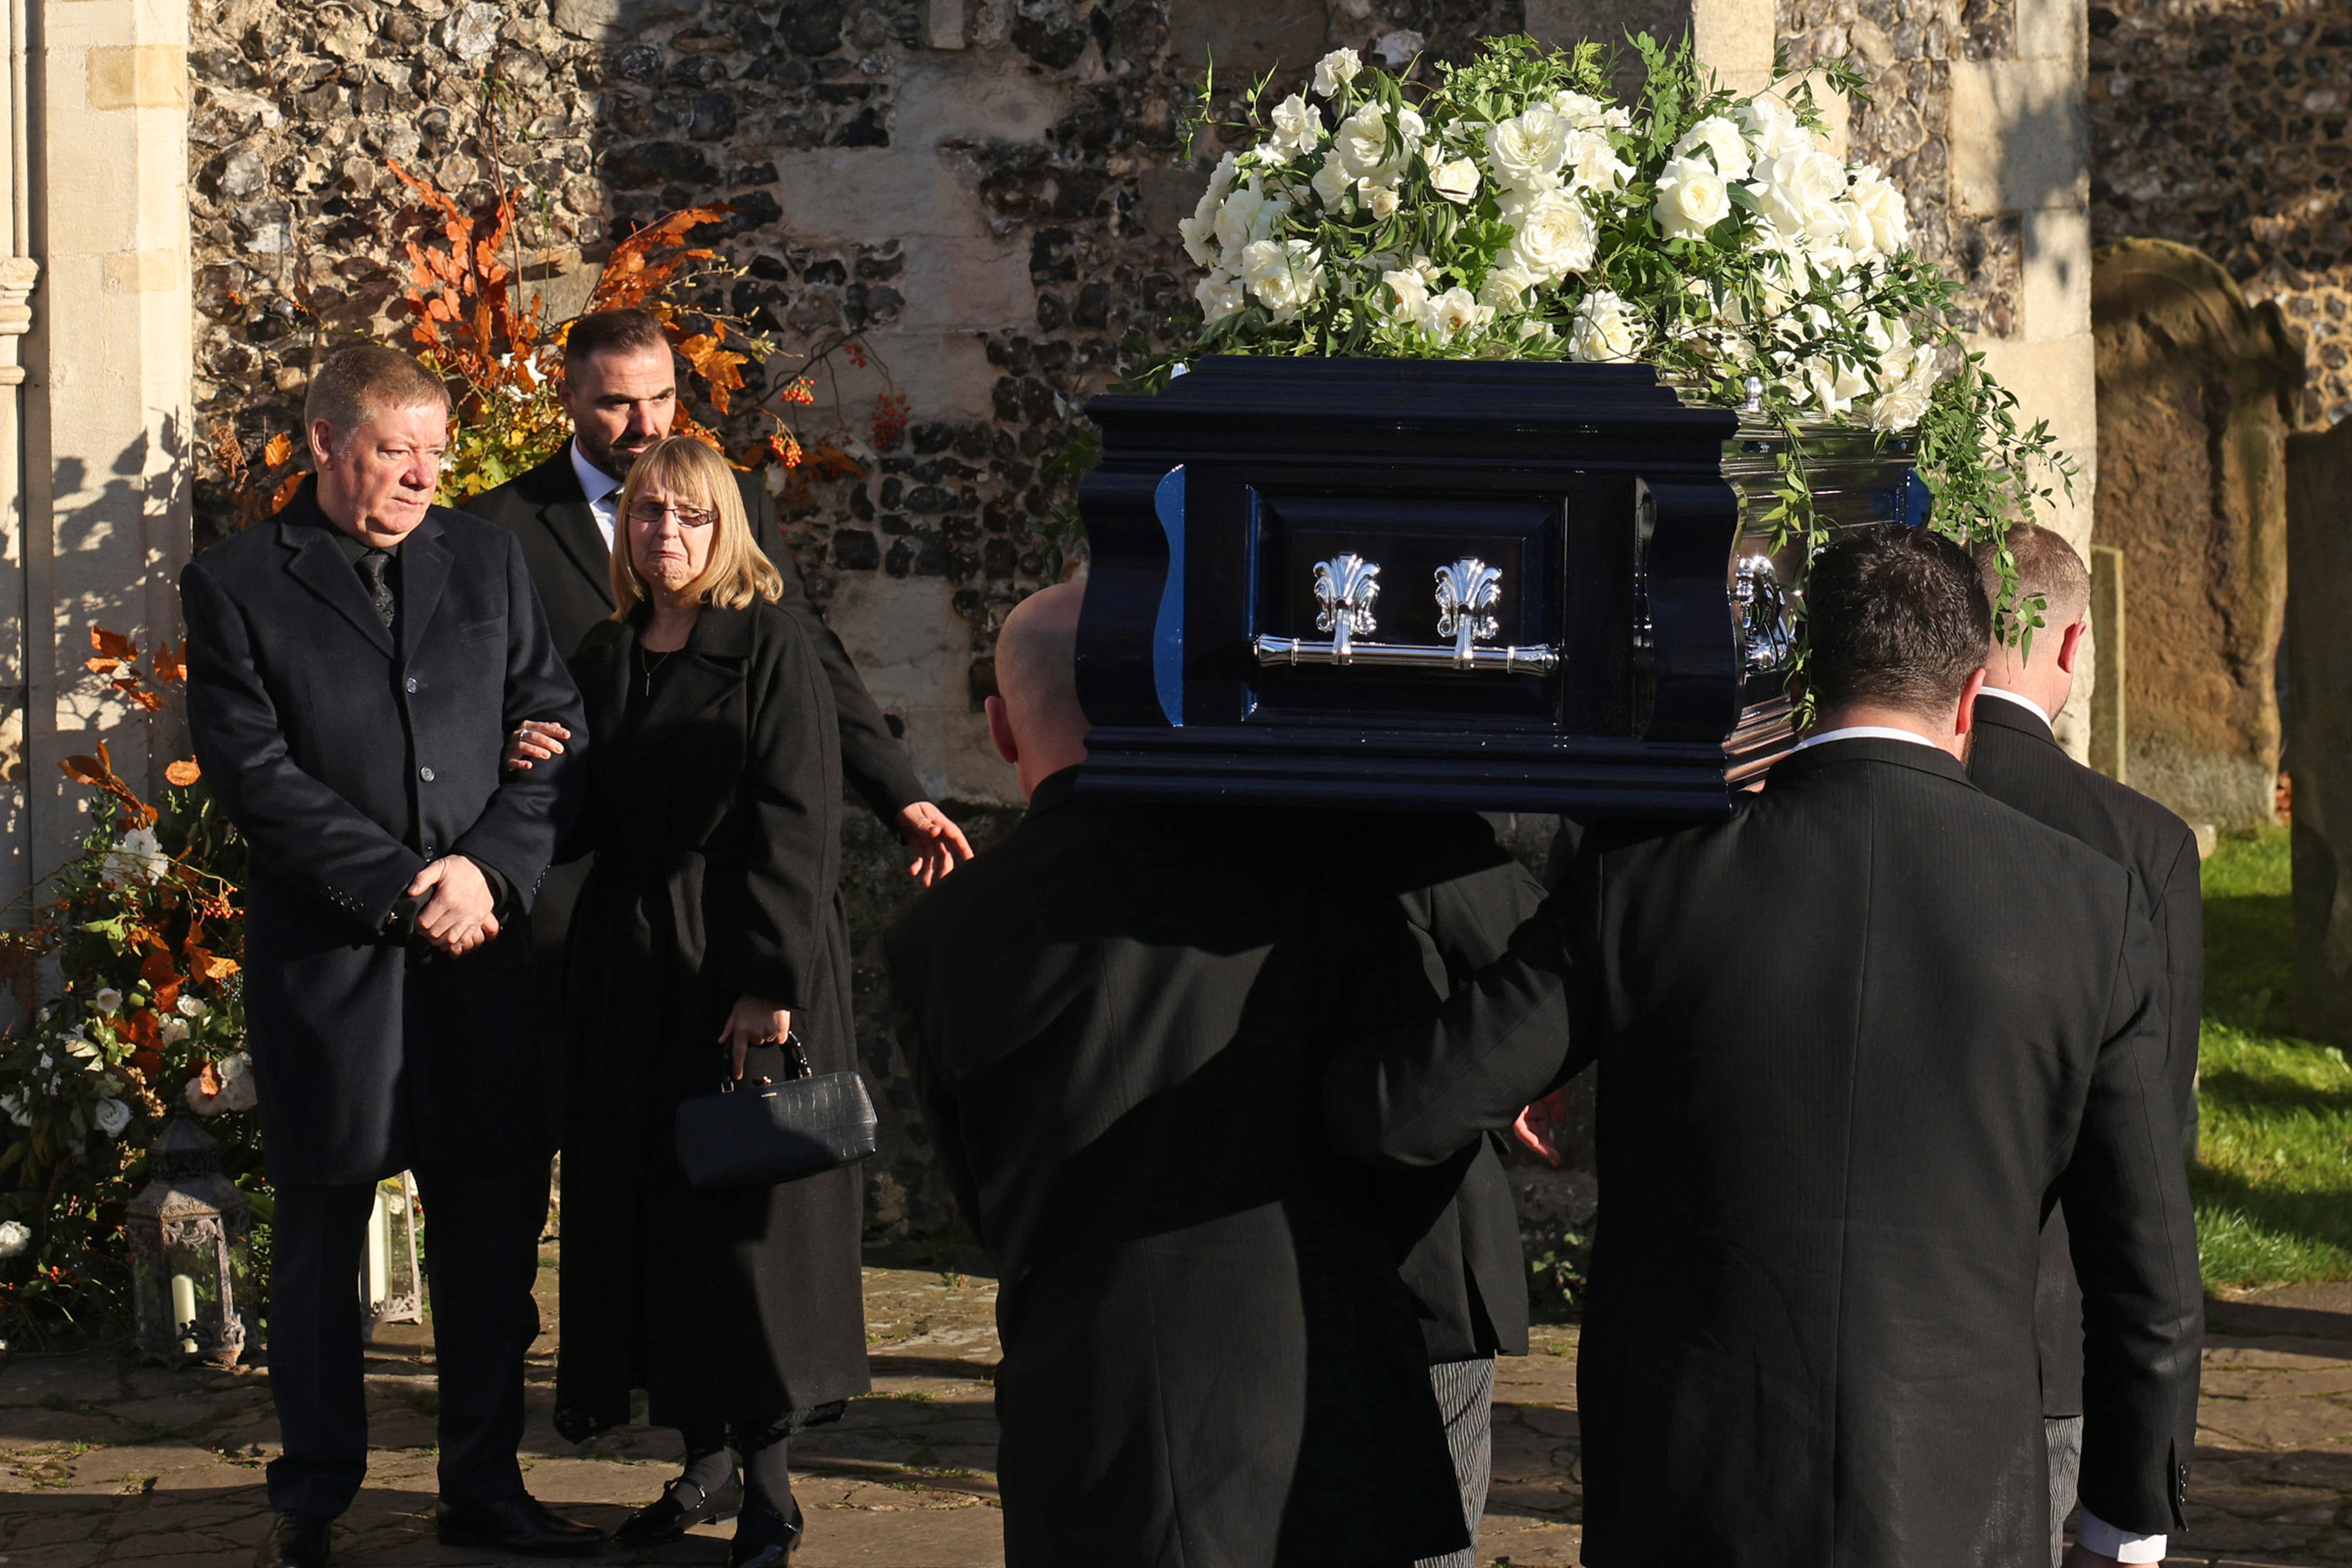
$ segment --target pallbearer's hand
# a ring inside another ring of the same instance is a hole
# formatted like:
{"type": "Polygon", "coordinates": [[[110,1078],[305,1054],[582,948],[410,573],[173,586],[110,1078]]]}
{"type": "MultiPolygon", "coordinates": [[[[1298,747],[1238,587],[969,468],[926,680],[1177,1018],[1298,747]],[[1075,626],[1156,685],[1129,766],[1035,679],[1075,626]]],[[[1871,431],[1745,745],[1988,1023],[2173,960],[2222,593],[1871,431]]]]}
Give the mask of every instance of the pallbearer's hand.
{"type": "Polygon", "coordinates": [[[918,853],[908,867],[909,873],[928,886],[972,858],[973,852],[961,828],[933,803],[923,801],[910,805],[900,811],[897,825],[901,839],[918,853]]]}
{"type": "Polygon", "coordinates": [[[530,770],[535,761],[547,761],[566,752],[562,742],[569,739],[572,732],[562,724],[550,721],[526,720],[509,736],[509,743],[502,761],[502,770],[509,772],[530,770]]]}
{"type": "Polygon", "coordinates": [[[763,998],[745,994],[739,997],[718,1038],[731,1052],[731,1076],[738,1081],[744,1077],[748,1050],[753,1046],[782,1043],[791,1030],[791,1013],[763,998]]]}

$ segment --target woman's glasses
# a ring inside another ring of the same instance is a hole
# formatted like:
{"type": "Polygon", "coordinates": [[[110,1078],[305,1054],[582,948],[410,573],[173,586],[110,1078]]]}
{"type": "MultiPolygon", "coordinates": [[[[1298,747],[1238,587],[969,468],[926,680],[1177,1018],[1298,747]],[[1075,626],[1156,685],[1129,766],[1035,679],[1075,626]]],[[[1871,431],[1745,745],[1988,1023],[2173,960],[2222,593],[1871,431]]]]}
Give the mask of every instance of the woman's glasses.
{"type": "Polygon", "coordinates": [[[647,499],[639,499],[629,506],[628,516],[633,522],[647,526],[658,525],[667,517],[674,516],[682,528],[705,528],[716,521],[717,512],[713,509],[699,508],[647,499]]]}

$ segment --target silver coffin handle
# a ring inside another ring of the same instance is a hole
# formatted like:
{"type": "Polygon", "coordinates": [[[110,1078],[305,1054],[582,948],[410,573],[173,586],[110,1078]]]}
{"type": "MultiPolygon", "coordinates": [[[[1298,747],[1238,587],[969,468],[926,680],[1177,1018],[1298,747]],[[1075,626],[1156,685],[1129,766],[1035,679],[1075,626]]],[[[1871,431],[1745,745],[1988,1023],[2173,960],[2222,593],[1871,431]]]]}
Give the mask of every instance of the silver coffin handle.
{"type": "Polygon", "coordinates": [[[1498,620],[1489,612],[1499,602],[1502,571],[1469,556],[1439,569],[1434,575],[1440,632],[1454,639],[1451,644],[1400,644],[1356,641],[1377,629],[1372,608],[1379,591],[1379,565],[1349,551],[1314,565],[1314,588],[1318,605],[1318,629],[1332,633],[1328,642],[1260,634],[1253,641],[1254,653],[1262,664],[1360,665],[1517,674],[1547,674],[1559,664],[1559,650],[1549,646],[1483,646],[1498,633],[1498,620]]]}

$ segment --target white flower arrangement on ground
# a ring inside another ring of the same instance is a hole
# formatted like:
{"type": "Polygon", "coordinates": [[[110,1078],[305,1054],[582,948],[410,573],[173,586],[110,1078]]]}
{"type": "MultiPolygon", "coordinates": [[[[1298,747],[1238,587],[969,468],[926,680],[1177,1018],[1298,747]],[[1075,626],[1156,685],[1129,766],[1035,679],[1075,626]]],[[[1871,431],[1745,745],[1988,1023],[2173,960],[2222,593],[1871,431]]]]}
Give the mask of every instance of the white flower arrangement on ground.
{"type": "MultiPolygon", "coordinates": [[[[1937,526],[1964,540],[2001,533],[2047,495],[2033,471],[2072,472],[2042,426],[2020,432],[2012,400],[1966,350],[1946,311],[1956,287],[1912,250],[1905,196],[1876,167],[1845,164],[1827,151],[1810,87],[1791,78],[1752,98],[1720,89],[1689,56],[1639,38],[1648,85],[1633,108],[1614,102],[1599,46],[1561,53],[1514,37],[1488,41],[1472,64],[1439,67],[1429,89],[1337,50],[1316,66],[1309,87],[1223,131],[1247,146],[1224,153],[1180,237],[1205,275],[1195,287],[1199,330],[1187,347],[1142,368],[1130,385],[1160,385],[1176,363],[1202,353],[1531,359],[1653,363],[1694,396],[1779,422],[1799,438],[1784,475],[1782,528],[1812,530],[1801,428],[1827,423],[1917,438],[1919,466],[1938,496],[1937,526]]],[[[1835,67],[1828,85],[1852,93],[1861,78],[1835,67]]]]}

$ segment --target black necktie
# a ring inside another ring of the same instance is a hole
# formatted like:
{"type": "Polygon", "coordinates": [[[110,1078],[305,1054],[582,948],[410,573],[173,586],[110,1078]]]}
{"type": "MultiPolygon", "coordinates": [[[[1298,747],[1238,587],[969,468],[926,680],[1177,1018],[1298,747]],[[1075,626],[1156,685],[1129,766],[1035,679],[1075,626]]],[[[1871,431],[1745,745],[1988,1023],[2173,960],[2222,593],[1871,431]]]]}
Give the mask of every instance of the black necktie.
{"type": "Polygon", "coordinates": [[[356,562],[357,569],[366,581],[375,608],[387,632],[395,630],[398,606],[397,598],[388,578],[388,572],[393,559],[389,551],[372,548],[364,552],[356,562]]]}

